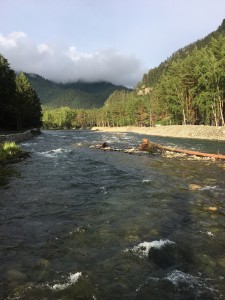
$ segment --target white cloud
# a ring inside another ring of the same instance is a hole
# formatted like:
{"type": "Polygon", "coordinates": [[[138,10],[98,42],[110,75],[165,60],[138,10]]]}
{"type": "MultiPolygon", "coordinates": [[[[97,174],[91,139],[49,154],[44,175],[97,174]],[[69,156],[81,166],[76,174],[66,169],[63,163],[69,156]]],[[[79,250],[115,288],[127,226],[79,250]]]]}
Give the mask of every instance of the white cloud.
{"type": "Polygon", "coordinates": [[[23,32],[14,32],[5,37],[0,33],[0,51],[10,63],[12,68],[18,71],[22,70],[26,72],[36,73],[51,80],[63,82],[82,80],[90,82],[98,81],[102,80],[111,82],[115,84],[121,84],[129,86],[133,86],[141,79],[144,72],[141,67],[140,60],[131,54],[124,54],[115,49],[107,49],[93,53],[88,53],[80,52],[75,46],[67,47],[47,45],[46,43],[38,44],[34,42],[23,32]]]}
{"type": "Polygon", "coordinates": [[[39,53],[48,53],[52,55],[53,53],[52,49],[46,44],[40,44],[39,46],[38,44],[38,49],[39,53]]]}
{"type": "Polygon", "coordinates": [[[9,34],[9,38],[13,40],[18,40],[24,38],[28,37],[27,36],[24,32],[13,32],[9,34]]]}
{"type": "Polygon", "coordinates": [[[23,32],[11,32],[8,37],[4,37],[0,32],[0,51],[2,48],[6,50],[8,49],[15,48],[18,46],[18,40],[22,39],[26,37],[26,34],[23,32]]]}

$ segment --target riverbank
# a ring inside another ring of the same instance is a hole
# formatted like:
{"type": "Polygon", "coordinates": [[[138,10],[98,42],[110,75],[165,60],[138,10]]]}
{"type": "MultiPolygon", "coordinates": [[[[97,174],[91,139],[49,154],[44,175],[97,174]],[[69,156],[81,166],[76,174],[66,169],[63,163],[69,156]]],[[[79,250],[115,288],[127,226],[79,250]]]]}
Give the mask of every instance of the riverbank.
{"type": "Polygon", "coordinates": [[[172,125],[168,126],[148,127],[137,127],[133,126],[121,127],[93,127],[92,130],[100,131],[105,132],[131,132],[139,134],[144,134],[146,135],[171,137],[182,138],[204,139],[209,140],[218,140],[225,141],[225,127],[219,127],[199,125],[172,125]]]}
{"type": "Polygon", "coordinates": [[[0,163],[1,165],[10,163],[14,163],[19,162],[24,159],[31,156],[26,152],[22,150],[22,148],[14,142],[5,142],[2,144],[0,144],[0,163]]]}
{"type": "Polygon", "coordinates": [[[6,141],[10,142],[9,141],[18,143],[23,142],[32,138],[38,134],[40,134],[41,133],[39,129],[33,129],[22,132],[18,132],[14,133],[10,132],[10,133],[5,132],[4,134],[0,134],[0,143],[6,142],[6,141]]]}

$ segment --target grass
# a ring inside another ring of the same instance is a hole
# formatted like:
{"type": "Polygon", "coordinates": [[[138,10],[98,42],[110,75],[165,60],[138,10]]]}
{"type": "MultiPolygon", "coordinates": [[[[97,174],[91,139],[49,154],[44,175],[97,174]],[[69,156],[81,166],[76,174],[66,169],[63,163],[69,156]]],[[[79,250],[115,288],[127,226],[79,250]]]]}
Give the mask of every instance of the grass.
{"type": "Polygon", "coordinates": [[[0,144],[0,162],[5,162],[16,157],[17,157],[18,154],[22,152],[22,151],[21,147],[14,142],[5,142],[2,144],[0,144]]]}

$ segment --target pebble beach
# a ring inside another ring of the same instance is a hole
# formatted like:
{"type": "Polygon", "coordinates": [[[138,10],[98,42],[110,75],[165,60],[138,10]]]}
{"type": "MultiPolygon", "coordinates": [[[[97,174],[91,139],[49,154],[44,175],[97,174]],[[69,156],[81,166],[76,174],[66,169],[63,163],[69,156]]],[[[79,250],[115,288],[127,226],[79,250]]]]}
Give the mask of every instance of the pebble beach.
{"type": "Polygon", "coordinates": [[[180,138],[190,138],[197,139],[214,140],[218,140],[225,141],[225,127],[220,127],[200,125],[170,125],[168,126],[146,127],[137,127],[133,126],[119,127],[94,127],[91,129],[96,131],[111,132],[130,132],[155,136],[175,137],[180,138]]]}

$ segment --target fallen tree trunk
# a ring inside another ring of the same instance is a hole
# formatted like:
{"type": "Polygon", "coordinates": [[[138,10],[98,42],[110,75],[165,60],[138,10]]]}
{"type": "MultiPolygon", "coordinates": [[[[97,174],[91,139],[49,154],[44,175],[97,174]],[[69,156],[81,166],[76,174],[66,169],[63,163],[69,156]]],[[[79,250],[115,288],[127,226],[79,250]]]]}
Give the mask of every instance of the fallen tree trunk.
{"type": "Polygon", "coordinates": [[[225,160],[225,155],[218,154],[206,153],[196,151],[179,149],[175,148],[168,147],[153,143],[147,139],[143,139],[142,143],[140,144],[138,149],[141,151],[146,151],[152,153],[159,151],[167,151],[179,153],[183,153],[187,155],[197,156],[202,157],[206,157],[218,159],[225,160]]]}
{"type": "Polygon", "coordinates": [[[206,153],[196,151],[186,150],[174,148],[167,147],[161,146],[161,148],[162,150],[174,152],[179,153],[184,153],[188,155],[198,156],[203,157],[208,157],[212,158],[225,160],[225,155],[218,154],[206,153]]]}

